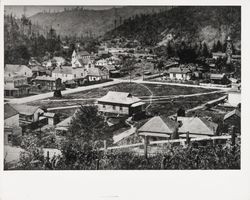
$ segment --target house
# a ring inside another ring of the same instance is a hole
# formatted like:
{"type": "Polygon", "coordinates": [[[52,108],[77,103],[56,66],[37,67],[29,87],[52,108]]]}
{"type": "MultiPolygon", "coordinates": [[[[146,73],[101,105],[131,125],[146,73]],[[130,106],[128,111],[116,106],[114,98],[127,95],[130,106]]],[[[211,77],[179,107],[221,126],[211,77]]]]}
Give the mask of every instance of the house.
{"type": "Polygon", "coordinates": [[[241,102],[241,86],[239,85],[238,87],[234,87],[227,92],[228,94],[228,104],[233,107],[237,107],[241,102]]]}
{"type": "Polygon", "coordinates": [[[138,98],[129,93],[123,92],[121,92],[109,91],[106,95],[102,97],[97,100],[99,113],[100,112],[105,113],[110,113],[122,115],[126,115],[130,116],[132,115],[141,113],[145,111],[145,103],[144,103],[138,98]]]}
{"type": "Polygon", "coordinates": [[[106,68],[102,68],[102,69],[94,67],[95,68],[89,68],[87,72],[88,80],[88,81],[92,82],[90,81],[96,81],[105,80],[109,79],[109,72],[106,68]]]}
{"type": "Polygon", "coordinates": [[[138,130],[138,134],[144,137],[148,136],[150,140],[155,140],[170,139],[172,134],[175,132],[178,132],[179,138],[186,138],[186,133],[189,132],[189,137],[203,137],[214,136],[217,134],[218,126],[217,124],[209,121],[203,118],[193,117],[177,117],[176,121],[168,117],[162,116],[157,116],[152,118],[147,122],[140,128],[138,130]]]}
{"type": "Polygon", "coordinates": [[[219,58],[225,58],[226,57],[226,53],[218,52],[212,52],[212,58],[217,60],[219,58]]]}
{"type": "Polygon", "coordinates": [[[17,110],[13,108],[10,104],[6,103],[5,105],[4,103],[4,145],[11,144],[13,136],[14,135],[16,136],[21,135],[22,131],[21,127],[19,125],[19,114],[17,110]]]}
{"type": "Polygon", "coordinates": [[[82,78],[83,80],[88,74],[87,69],[85,68],[73,68],[73,66],[61,66],[63,67],[58,67],[53,70],[52,73],[52,77],[58,79],[56,78],[60,78],[62,81],[63,82],[70,80],[78,79],[82,78]]]}
{"type": "Polygon", "coordinates": [[[29,61],[28,66],[33,67],[34,66],[38,66],[42,64],[40,63],[33,57],[31,57],[29,61]]]}
{"type": "Polygon", "coordinates": [[[56,114],[54,113],[48,112],[46,112],[42,115],[48,119],[48,125],[53,126],[55,125],[55,120],[56,122],[55,118],[56,114]]]}
{"type": "Polygon", "coordinates": [[[177,121],[179,124],[179,130],[178,130],[180,137],[186,137],[186,133],[189,132],[189,136],[192,137],[199,137],[216,136],[217,134],[218,128],[218,124],[201,117],[177,117],[177,121]]]}
{"type": "Polygon", "coordinates": [[[6,77],[23,76],[28,77],[32,77],[33,74],[31,69],[25,65],[20,65],[10,64],[6,64],[4,70],[4,76],[6,77]]]}
{"type": "Polygon", "coordinates": [[[32,66],[31,69],[34,77],[35,76],[36,77],[37,76],[41,76],[46,75],[46,69],[43,67],[39,65],[35,65],[37,66],[32,66]]]}
{"type": "Polygon", "coordinates": [[[170,139],[171,135],[176,131],[178,127],[178,123],[175,121],[167,117],[163,116],[155,116],[148,121],[141,127],[138,130],[138,134],[141,136],[150,138],[148,139],[151,140],[155,140],[170,139]]]}
{"type": "Polygon", "coordinates": [[[105,59],[101,59],[97,61],[96,60],[95,65],[98,67],[100,67],[108,65],[108,61],[105,59]]]}
{"type": "Polygon", "coordinates": [[[44,111],[40,108],[36,106],[30,106],[22,104],[13,104],[12,106],[19,114],[19,123],[22,125],[30,124],[34,122],[40,121],[42,118],[41,116],[43,115],[44,111]]]}
{"type": "Polygon", "coordinates": [[[229,133],[229,128],[230,130],[231,126],[234,126],[235,127],[236,133],[241,133],[241,112],[237,109],[235,109],[231,111],[227,113],[226,113],[223,119],[223,130],[225,133],[229,133]]]}
{"type": "Polygon", "coordinates": [[[168,71],[170,80],[171,79],[186,80],[190,80],[191,78],[191,71],[189,69],[185,68],[181,68],[177,67],[179,68],[170,68],[168,71]]]}
{"type": "Polygon", "coordinates": [[[6,76],[4,78],[4,96],[7,97],[18,97],[27,96],[29,94],[30,90],[30,85],[28,83],[27,77],[25,76],[14,76],[10,77],[6,76]]]}
{"type": "Polygon", "coordinates": [[[56,89],[61,87],[61,80],[62,79],[53,77],[47,76],[37,76],[33,81],[38,88],[41,89],[51,91],[57,90],[56,89]]]}
{"type": "Polygon", "coordinates": [[[225,85],[230,83],[230,82],[224,73],[222,74],[210,74],[210,79],[211,83],[216,84],[220,84],[225,85]]]}

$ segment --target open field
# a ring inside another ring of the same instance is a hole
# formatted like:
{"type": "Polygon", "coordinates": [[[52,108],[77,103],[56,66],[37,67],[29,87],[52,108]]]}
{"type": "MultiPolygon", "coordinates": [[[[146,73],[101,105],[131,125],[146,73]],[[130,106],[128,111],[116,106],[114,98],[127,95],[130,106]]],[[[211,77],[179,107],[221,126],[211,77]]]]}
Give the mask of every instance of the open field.
{"type": "Polygon", "coordinates": [[[126,83],[120,83],[115,85],[104,87],[97,88],[72,94],[64,95],[62,99],[57,99],[53,98],[34,101],[27,104],[29,105],[40,106],[44,108],[50,108],[55,107],[75,105],[82,104],[90,104],[94,102],[96,98],[102,97],[102,96],[106,95],[108,91],[131,92],[133,95],[144,98],[142,97],[150,96],[152,91],[153,96],[162,96],[183,95],[201,93],[207,92],[216,91],[215,89],[209,89],[189,87],[175,86],[171,85],[151,84],[126,83]]]}
{"type": "MultiPolygon", "coordinates": [[[[190,109],[203,104],[209,101],[216,99],[225,95],[224,93],[217,93],[215,94],[209,94],[200,96],[188,97],[185,98],[181,97],[172,101],[170,100],[157,102],[153,102],[151,106],[149,107],[148,112],[149,112],[153,115],[165,115],[169,116],[175,114],[180,107],[182,107],[186,110],[190,109]]],[[[194,115],[196,113],[191,112],[190,115],[194,115]]]]}

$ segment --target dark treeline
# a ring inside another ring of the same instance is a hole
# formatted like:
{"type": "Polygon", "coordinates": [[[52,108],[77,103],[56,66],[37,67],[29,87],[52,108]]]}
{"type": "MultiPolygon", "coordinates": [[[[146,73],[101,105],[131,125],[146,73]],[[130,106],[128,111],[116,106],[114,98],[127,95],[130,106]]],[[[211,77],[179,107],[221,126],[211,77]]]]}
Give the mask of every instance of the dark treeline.
{"type": "Polygon", "coordinates": [[[220,35],[226,33],[231,35],[233,40],[240,40],[241,20],[240,14],[241,12],[240,7],[212,7],[206,6],[202,7],[196,6],[193,7],[189,6],[179,6],[181,7],[176,7],[170,10],[157,13],[149,14],[144,14],[136,15],[125,20],[123,24],[115,29],[111,31],[106,34],[106,38],[111,38],[119,36],[123,36],[130,39],[134,40],[135,39],[141,42],[142,45],[147,46],[154,46],[163,39],[164,35],[161,33],[165,33],[164,32],[173,34],[174,40],[179,41],[190,41],[195,42],[209,38],[203,38],[200,34],[203,28],[207,27],[211,27],[216,35],[214,39],[220,35]]]}
{"type": "Polygon", "coordinates": [[[72,53],[75,48],[75,43],[78,42],[82,43],[86,51],[92,52],[97,51],[97,47],[98,41],[94,41],[93,38],[89,38],[77,37],[76,35],[69,37],[61,37],[52,27],[44,34],[39,33],[38,28],[30,22],[31,21],[24,16],[20,19],[16,19],[11,15],[5,15],[4,20],[4,58],[4,63],[19,64],[27,64],[31,57],[36,57],[40,61],[51,58],[54,56],[62,56],[67,59],[70,59],[72,53]],[[63,47],[64,45],[69,47],[66,51],[63,47]]]}

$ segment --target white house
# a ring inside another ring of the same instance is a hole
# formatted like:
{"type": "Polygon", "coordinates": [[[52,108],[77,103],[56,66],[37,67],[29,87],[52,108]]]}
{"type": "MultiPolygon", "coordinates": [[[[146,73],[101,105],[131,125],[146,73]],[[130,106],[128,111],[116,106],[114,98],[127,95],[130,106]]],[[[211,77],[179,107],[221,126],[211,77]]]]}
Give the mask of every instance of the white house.
{"type": "Polygon", "coordinates": [[[6,77],[23,76],[28,77],[32,77],[33,74],[31,69],[25,65],[20,65],[6,64],[4,70],[4,76],[6,77]]]}
{"type": "Polygon", "coordinates": [[[119,114],[123,115],[127,115],[131,116],[131,115],[139,113],[144,111],[145,109],[145,103],[141,102],[141,99],[138,98],[129,93],[123,92],[121,92],[109,91],[106,95],[102,97],[97,100],[98,104],[98,109],[100,112],[107,113],[119,114]]]}
{"type": "Polygon", "coordinates": [[[71,66],[61,66],[63,67],[58,67],[53,70],[52,73],[52,77],[57,78],[55,79],[59,78],[63,81],[61,82],[65,82],[65,81],[77,79],[84,78],[88,75],[88,72],[86,68],[74,68],[71,66]]]}
{"type": "Polygon", "coordinates": [[[183,68],[173,67],[175,68],[171,68],[168,70],[169,76],[170,79],[185,80],[190,80],[191,78],[191,72],[190,70],[186,68],[182,69],[183,68]]]}
{"type": "Polygon", "coordinates": [[[97,61],[96,60],[95,65],[99,67],[108,65],[108,61],[105,59],[101,59],[97,61]]]}

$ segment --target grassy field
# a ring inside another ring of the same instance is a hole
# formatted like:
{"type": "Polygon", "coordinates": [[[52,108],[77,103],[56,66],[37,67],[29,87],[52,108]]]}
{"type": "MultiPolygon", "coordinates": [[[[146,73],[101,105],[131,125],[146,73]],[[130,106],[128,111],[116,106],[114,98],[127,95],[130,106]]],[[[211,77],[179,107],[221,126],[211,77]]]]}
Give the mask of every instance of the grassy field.
{"type": "Polygon", "coordinates": [[[163,96],[182,95],[199,93],[215,91],[214,89],[209,89],[189,87],[175,86],[170,85],[152,84],[143,84],[144,86],[140,84],[134,83],[120,83],[115,85],[106,87],[102,87],[98,88],[77,93],[67,95],[63,96],[63,98],[58,101],[54,98],[46,99],[32,102],[28,103],[29,105],[40,106],[44,108],[49,108],[53,107],[66,106],[81,104],[90,104],[94,102],[96,98],[99,98],[107,94],[108,91],[129,92],[136,96],[140,97],[145,96],[151,96],[150,90],[154,96],[163,96]]]}
{"type": "MultiPolygon", "coordinates": [[[[215,93],[217,94],[210,94],[199,96],[190,97],[184,98],[180,98],[176,99],[173,101],[155,102],[149,107],[148,111],[153,115],[165,115],[169,116],[175,114],[180,107],[182,107],[186,110],[190,109],[203,104],[209,101],[216,99],[225,95],[226,94],[219,93],[215,93]]],[[[194,113],[190,113],[190,115],[194,115],[194,113]]]]}

